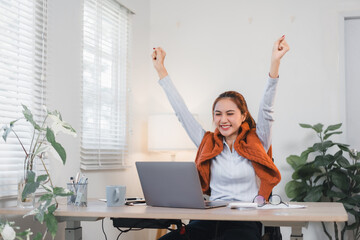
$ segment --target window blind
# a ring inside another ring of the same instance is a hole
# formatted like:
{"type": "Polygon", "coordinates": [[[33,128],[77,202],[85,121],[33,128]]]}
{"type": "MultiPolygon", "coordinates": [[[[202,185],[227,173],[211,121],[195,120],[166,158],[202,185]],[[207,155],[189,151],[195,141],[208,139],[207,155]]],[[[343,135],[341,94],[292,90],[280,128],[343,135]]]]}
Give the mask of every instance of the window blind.
{"type": "MultiPolygon", "coordinates": [[[[32,112],[36,121],[43,118],[43,113],[42,107],[45,103],[45,90],[47,19],[47,0],[13,0],[11,1],[0,1],[0,109],[0,127],[16,119],[23,118],[21,104],[26,105],[32,112]]],[[[14,134],[10,132],[6,144],[2,138],[0,144],[0,197],[17,195],[17,182],[23,171],[25,154],[14,134]]],[[[21,120],[15,123],[14,129],[24,145],[26,149],[29,149],[33,129],[30,123],[25,120],[21,120]]],[[[43,174],[43,169],[40,163],[37,163],[36,170],[38,174],[43,174]]]]}
{"type": "Polygon", "coordinates": [[[83,71],[82,94],[82,115],[81,138],[81,168],[85,170],[110,169],[123,168],[128,153],[127,90],[128,56],[129,41],[132,12],[114,0],[84,0],[83,28],[83,71]]]}

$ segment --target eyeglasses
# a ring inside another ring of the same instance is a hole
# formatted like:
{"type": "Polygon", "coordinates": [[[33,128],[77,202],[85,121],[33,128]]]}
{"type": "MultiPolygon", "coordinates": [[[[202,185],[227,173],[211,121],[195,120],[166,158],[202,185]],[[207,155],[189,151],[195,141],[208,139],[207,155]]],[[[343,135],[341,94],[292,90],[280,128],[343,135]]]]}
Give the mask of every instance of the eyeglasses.
{"type": "Polygon", "coordinates": [[[284,204],[285,205],[288,207],[289,205],[287,203],[283,202],[280,196],[276,194],[274,194],[270,196],[269,201],[266,201],[266,200],[263,196],[259,195],[255,196],[254,200],[253,198],[253,203],[257,203],[259,208],[267,204],[268,203],[274,205],[284,204]]]}

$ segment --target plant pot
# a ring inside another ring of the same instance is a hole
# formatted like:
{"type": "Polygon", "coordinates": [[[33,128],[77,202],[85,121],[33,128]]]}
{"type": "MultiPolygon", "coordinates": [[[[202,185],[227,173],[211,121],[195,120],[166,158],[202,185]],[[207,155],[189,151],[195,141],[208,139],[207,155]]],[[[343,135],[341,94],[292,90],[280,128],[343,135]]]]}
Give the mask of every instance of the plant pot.
{"type": "Polygon", "coordinates": [[[22,196],[23,191],[27,182],[28,173],[26,172],[20,179],[18,183],[17,204],[18,207],[27,208],[34,208],[35,200],[35,193],[34,193],[27,195],[24,199],[22,196]]]}

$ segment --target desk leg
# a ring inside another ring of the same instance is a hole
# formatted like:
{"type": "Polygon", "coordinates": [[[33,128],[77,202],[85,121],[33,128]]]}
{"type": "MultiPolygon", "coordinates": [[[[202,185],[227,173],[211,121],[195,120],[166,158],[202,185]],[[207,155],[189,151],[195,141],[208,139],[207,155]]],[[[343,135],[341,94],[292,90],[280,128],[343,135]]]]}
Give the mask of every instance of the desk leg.
{"type": "Polygon", "coordinates": [[[66,222],[65,235],[65,240],[82,240],[82,232],[81,221],[97,221],[104,218],[98,217],[81,217],[63,216],[58,216],[56,217],[58,222],[66,222]]]}
{"type": "Polygon", "coordinates": [[[291,232],[290,240],[303,240],[302,227],[300,226],[294,226],[290,228],[292,229],[291,232]]]}
{"type": "Polygon", "coordinates": [[[262,222],[264,226],[269,226],[273,227],[277,226],[282,227],[280,226],[291,227],[291,231],[290,240],[303,240],[302,228],[305,227],[307,228],[308,224],[308,222],[287,222],[269,221],[264,221],[262,222]]]}
{"type": "Polygon", "coordinates": [[[82,240],[82,233],[81,222],[79,221],[68,221],[66,222],[65,235],[65,239],[68,240],[82,240]]]}

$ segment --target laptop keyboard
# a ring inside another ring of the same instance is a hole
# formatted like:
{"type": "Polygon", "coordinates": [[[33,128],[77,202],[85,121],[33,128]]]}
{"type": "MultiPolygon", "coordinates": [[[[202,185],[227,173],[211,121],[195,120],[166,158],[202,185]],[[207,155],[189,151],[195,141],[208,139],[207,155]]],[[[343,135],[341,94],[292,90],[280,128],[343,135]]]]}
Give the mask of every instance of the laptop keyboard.
{"type": "Polygon", "coordinates": [[[227,202],[223,201],[205,201],[205,207],[213,207],[226,206],[227,204],[227,202]]]}

